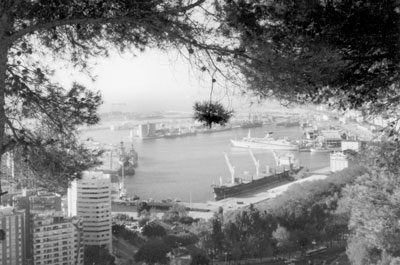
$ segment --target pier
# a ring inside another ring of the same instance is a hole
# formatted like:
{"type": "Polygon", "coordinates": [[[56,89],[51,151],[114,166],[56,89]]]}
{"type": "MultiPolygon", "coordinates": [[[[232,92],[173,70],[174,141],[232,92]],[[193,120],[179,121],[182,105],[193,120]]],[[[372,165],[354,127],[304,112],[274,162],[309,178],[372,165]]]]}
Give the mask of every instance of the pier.
{"type": "MultiPolygon", "coordinates": [[[[272,199],[283,193],[292,185],[302,183],[308,181],[313,181],[325,179],[328,176],[325,173],[327,169],[323,169],[319,170],[319,174],[315,174],[305,178],[282,185],[278,187],[266,190],[260,189],[252,193],[231,197],[217,201],[211,201],[204,203],[174,202],[145,202],[150,206],[162,211],[170,209],[172,205],[177,203],[185,206],[190,216],[194,218],[211,219],[220,206],[225,210],[223,212],[234,211],[244,207],[247,207],[251,204],[255,204],[272,199]]],[[[136,206],[140,201],[133,202],[120,200],[112,202],[116,205],[122,205],[126,207],[127,211],[119,211],[113,210],[113,214],[120,213],[127,214],[133,217],[137,217],[136,206]]],[[[159,212],[160,216],[164,213],[163,212],[159,212]]]]}

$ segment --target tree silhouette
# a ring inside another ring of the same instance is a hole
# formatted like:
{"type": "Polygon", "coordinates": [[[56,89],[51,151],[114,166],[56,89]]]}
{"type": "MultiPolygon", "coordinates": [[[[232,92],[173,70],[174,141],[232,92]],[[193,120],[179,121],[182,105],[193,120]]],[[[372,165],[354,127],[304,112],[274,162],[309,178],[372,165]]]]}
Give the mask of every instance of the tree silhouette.
{"type": "Polygon", "coordinates": [[[95,1],[66,0],[54,1],[4,0],[0,4],[0,155],[12,150],[18,150],[22,155],[26,163],[40,179],[42,184],[52,182],[54,186],[66,188],[65,183],[80,176],[80,172],[98,163],[97,158],[100,154],[97,150],[94,152],[77,143],[76,131],[78,126],[95,124],[99,121],[96,112],[102,101],[99,93],[88,89],[75,82],[70,89],[63,87],[54,80],[52,73],[57,66],[41,58],[49,55],[58,62],[66,62],[84,72],[88,72],[88,59],[98,56],[107,56],[111,48],[115,48],[122,52],[130,49],[143,50],[148,47],[156,47],[162,49],[176,48],[194,56],[206,50],[208,56],[220,53],[224,49],[212,43],[203,41],[206,30],[203,24],[191,18],[196,8],[204,4],[206,0],[186,1],[99,0],[95,1]]]}
{"type": "Polygon", "coordinates": [[[226,110],[222,104],[217,102],[210,102],[204,101],[206,102],[195,102],[193,107],[194,111],[194,114],[193,118],[198,121],[204,123],[208,128],[212,128],[213,124],[225,125],[233,115],[233,111],[226,110]]]}
{"type": "Polygon", "coordinates": [[[237,56],[237,62],[245,78],[249,88],[262,98],[274,97],[284,102],[304,102],[326,103],[345,109],[353,108],[362,109],[369,113],[383,113],[397,117],[396,109],[399,104],[399,65],[400,53],[398,49],[400,30],[397,24],[400,18],[400,6],[398,1],[392,0],[381,2],[371,0],[361,1],[342,1],[338,0],[318,1],[297,0],[281,1],[250,1],[234,0],[220,3],[218,10],[222,20],[220,30],[222,35],[232,38],[238,37],[239,50],[247,56],[237,56]]]}

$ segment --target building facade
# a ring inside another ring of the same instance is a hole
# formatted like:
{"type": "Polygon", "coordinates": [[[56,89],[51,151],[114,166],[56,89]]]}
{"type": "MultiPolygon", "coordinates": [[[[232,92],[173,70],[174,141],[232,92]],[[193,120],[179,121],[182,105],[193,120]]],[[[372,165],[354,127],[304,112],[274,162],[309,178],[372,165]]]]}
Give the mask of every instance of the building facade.
{"type": "Polygon", "coordinates": [[[61,197],[57,194],[45,191],[23,190],[22,195],[18,195],[13,197],[13,204],[15,208],[21,210],[25,210],[26,214],[25,230],[26,252],[26,258],[29,265],[33,258],[33,231],[34,220],[32,218],[39,214],[42,216],[49,215],[47,216],[52,216],[56,213],[58,215],[62,215],[61,208],[61,197]]]}
{"type": "Polygon", "coordinates": [[[48,264],[57,265],[84,265],[84,252],[82,238],[82,219],[78,217],[70,218],[65,218],[61,216],[44,216],[36,215],[33,219],[33,265],[40,265],[48,264]]]}
{"type": "Polygon", "coordinates": [[[342,152],[336,152],[330,154],[330,171],[335,172],[340,171],[344,169],[349,167],[349,161],[346,155],[342,152]]]}
{"type": "Polygon", "coordinates": [[[84,172],[82,178],[79,180],[74,180],[71,184],[68,190],[68,217],[77,216],[82,217],[83,223],[83,245],[100,246],[104,246],[110,251],[112,250],[111,213],[111,180],[110,175],[99,172],[91,171],[93,172],[84,172]]]}
{"type": "Polygon", "coordinates": [[[0,265],[25,265],[25,233],[25,211],[18,211],[11,207],[0,207],[0,229],[5,239],[0,240],[0,265]]]}

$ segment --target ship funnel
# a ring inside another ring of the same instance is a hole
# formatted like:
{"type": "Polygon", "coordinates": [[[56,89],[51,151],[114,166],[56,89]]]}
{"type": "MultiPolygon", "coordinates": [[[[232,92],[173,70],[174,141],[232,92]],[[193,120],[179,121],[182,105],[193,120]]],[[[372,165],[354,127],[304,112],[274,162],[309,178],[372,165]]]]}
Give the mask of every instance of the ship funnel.
{"type": "Polygon", "coordinates": [[[251,157],[256,168],[256,175],[258,178],[259,174],[260,161],[256,159],[251,149],[248,149],[251,157]]]}
{"type": "Polygon", "coordinates": [[[232,165],[229,160],[227,153],[224,153],[225,159],[228,166],[229,170],[231,174],[231,183],[234,184],[235,182],[234,175],[235,171],[235,167],[233,166],[232,165]]]}

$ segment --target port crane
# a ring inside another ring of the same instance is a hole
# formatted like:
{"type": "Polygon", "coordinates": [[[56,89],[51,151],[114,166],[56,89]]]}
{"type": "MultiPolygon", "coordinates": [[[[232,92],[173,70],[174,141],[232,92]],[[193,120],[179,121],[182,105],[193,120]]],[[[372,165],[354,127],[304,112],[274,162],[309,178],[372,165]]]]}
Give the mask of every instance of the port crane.
{"type": "Polygon", "coordinates": [[[229,170],[231,174],[231,183],[234,184],[235,182],[234,174],[235,172],[235,167],[233,166],[232,165],[229,160],[229,158],[227,154],[227,153],[224,152],[223,154],[224,154],[226,162],[228,166],[229,170]]]}
{"type": "Polygon", "coordinates": [[[256,168],[256,177],[260,176],[259,175],[259,173],[260,161],[256,159],[251,149],[248,149],[251,157],[256,168]]]}

